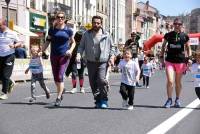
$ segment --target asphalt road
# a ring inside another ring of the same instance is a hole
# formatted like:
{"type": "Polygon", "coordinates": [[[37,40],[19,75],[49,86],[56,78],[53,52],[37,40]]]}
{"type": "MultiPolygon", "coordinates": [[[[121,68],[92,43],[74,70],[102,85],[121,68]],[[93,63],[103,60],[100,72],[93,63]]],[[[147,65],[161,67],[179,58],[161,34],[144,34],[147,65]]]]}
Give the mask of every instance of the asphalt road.
{"type": "MultiPolygon", "coordinates": [[[[166,109],[161,107],[166,102],[165,73],[162,71],[158,71],[150,79],[150,89],[140,88],[136,89],[134,105],[134,110],[130,111],[123,109],[121,105],[121,97],[119,93],[120,75],[112,73],[110,78],[111,90],[109,94],[109,109],[94,109],[93,98],[88,83],[88,79],[86,75],[85,82],[86,94],[77,93],[75,94],[65,93],[60,109],[52,107],[52,103],[56,97],[55,86],[52,80],[47,80],[45,81],[47,85],[51,90],[51,97],[48,101],[38,83],[37,86],[37,101],[31,105],[28,101],[30,94],[30,82],[16,84],[15,89],[10,96],[8,100],[0,100],[0,134],[141,134],[152,133],[159,134],[157,133],[178,134],[199,134],[200,130],[199,126],[200,122],[199,113],[200,108],[199,107],[200,101],[195,98],[197,98],[193,87],[192,78],[190,74],[185,75],[183,79],[183,90],[181,100],[182,108],[174,108],[166,109]],[[195,100],[197,101],[195,107],[188,105],[195,100]],[[165,121],[171,119],[171,122],[165,121]],[[183,117],[180,120],[179,117],[183,117]]],[[[70,91],[71,88],[71,81],[68,77],[65,81],[65,88],[70,91]]]]}

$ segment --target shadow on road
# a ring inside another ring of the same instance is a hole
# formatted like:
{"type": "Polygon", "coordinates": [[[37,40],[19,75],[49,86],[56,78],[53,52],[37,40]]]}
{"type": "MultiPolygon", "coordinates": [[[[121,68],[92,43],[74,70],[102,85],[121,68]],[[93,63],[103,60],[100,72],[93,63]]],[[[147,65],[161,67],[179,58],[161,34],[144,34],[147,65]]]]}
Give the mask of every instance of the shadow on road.
{"type": "Polygon", "coordinates": [[[8,103],[1,103],[4,104],[19,105],[48,105],[50,103],[40,102],[35,102],[31,103],[25,102],[6,102],[8,103]]]}
{"type": "Polygon", "coordinates": [[[151,108],[165,108],[162,106],[158,106],[146,105],[134,105],[134,107],[138,107],[151,108]]]}
{"type": "Polygon", "coordinates": [[[117,111],[121,110],[119,111],[123,110],[127,110],[126,111],[128,110],[121,108],[111,108],[111,107],[103,109],[91,107],[87,107],[75,106],[61,106],[57,107],[53,106],[45,106],[45,108],[52,109],[87,109],[85,110],[89,109],[98,110],[98,109],[103,110],[119,110],[117,111]]]}

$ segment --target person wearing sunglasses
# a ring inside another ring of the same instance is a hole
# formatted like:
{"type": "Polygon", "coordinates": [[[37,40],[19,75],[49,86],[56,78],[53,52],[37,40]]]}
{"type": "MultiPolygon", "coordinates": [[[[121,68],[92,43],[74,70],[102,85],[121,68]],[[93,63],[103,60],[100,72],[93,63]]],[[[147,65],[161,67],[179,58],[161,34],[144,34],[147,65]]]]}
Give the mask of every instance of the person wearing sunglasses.
{"type": "Polygon", "coordinates": [[[52,69],[53,74],[55,83],[57,88],[57,97],[55,102],[55,106],[60,106],[63,98],[64,86],[64,76],[66,69],[68,66],[72,52],[75,46],[75,42],[73,37],[73,33],[72,29],[68,28],[65,23],[65,13],[59,10],[55,16],[55,20],[53,23],[53,27],[50,28],[48,32],[48,36],[47,36],[45,44],[42,47],[42,52],[44,52],[46,50],[50,43],[51,43],[51,47],[50,58],[52,69]]]}
{"type": "Polygon", "coordinates": [[[186,69],[186,61],[189,62],[187,61],[191,62],[190,57],[191,59],[191,50],[188,40],[189,42],[189,38],[187,34],[183,32],[182,31],[182,27],[183,23],[180,19],[176,18],[174,21],[173,26],[174,24],[174,30],[164,35],[164,41],[162,45],[161,54],[161,62],[163,65],[164,63],[166,68],[167,86],[167,96],[168,98],[165,104],[164,105],[165,108],[170,108],[173,104],[172,98],[173,88],[175,87],[176,92],[176,96],[175,100],[174,107],[180,107],[180,97],[182,88],[181,79],[182,81],[182,76],[186,69]],[[164,56],[166,52],[165,63],[164,60],[164,56]],[[175,79],[175,84],[174,81],[174,77],[175,79]]]}
{"type": "Polygon", "coordinates": [[[8,93],[9,93],[13,90],[14,82],[9,78],[11,77],[14,65],[15,57],[15,48],[22,47],[22,42],[20,42],[18,37],[16,33],[8,28],[6,25],[6,20],[2,18],[0,18],[0,79],[2,82],[2,93],[0,96],[0,100],[3,100],[8,99],[8,93]]]}

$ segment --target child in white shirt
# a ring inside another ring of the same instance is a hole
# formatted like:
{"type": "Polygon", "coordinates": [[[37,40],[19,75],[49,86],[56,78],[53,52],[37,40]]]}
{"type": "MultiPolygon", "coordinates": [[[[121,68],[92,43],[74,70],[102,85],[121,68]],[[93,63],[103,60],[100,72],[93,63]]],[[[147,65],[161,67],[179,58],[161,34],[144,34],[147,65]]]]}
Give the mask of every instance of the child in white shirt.
{"type": "Polygon", "coordinates": [[[123,58],[120,62],[118,66],[121,71],[121,81],[120,92],[123,100],[122,105],[122,106],[128,108],[126,109],[131,110],[133,109],[133,105],[135,89],[136,81],[138,81],[140,76],[140,72],[139,65],[135,62],[132,59],[132,50],[130,49],[125,49],[123,53],[123,58]]]}
{"type": "Polygon", "coordinates": [[[200,100],[200,51],[199,49],[196,53],[195,59],[196,61],[196,63],[192,64],[190,69],[193,74],[194,80],[194,85],[196,94],[200,100]]]}
{"type": "Polygon", "coordinates": [[[32,74],[31,79],[31,100],[30,98],[29,102],[32,102],[36,100],[35,92],[37,91],[35,89],[36,85],[36,81],[38,81],[39,82],[41,87],[44,89],[46,96],[47,99],[51,98],[50,97],[50,92],[48,88],[46,86],[44,82],[43,72],[42,57],[41,59],[42,53],[41,55],[39,45],[34,45],[32,46],[31,47],[31,57],[29,65],[30,66],[26,69],[25,74],[28,74],[29,70],[30,70],[32,74]]]}
{"type": "Polygon", "coordinates": [[[143,73],[142,76],[143,74],[143,86],[146,86],[144,87],[149,88],[149,80],[151,76],[153,71],[153,67],[151,63],[148,61],[148,57],[145,57],[144,59],[144,63],[142,65],[141,69],[143,73]]]}

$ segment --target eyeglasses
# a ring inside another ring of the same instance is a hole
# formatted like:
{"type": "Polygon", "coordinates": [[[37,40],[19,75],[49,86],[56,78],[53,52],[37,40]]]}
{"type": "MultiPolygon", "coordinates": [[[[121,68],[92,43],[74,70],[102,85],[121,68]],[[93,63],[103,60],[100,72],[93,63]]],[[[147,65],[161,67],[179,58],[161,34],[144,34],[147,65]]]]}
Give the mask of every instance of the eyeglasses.
{"type": "Polygon", "coordinates": [[[59,16],[55,17],[58,19],[62,19],[63,21],[64,17],[65,16],[59,16]]]}
{"type": "Polygon", "coordinates": [[[181,25],[183,24],[181,23],[174,23],[174,25],[182,26],[181,25]]]}

